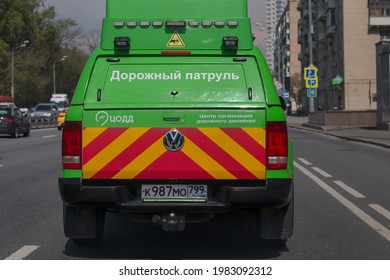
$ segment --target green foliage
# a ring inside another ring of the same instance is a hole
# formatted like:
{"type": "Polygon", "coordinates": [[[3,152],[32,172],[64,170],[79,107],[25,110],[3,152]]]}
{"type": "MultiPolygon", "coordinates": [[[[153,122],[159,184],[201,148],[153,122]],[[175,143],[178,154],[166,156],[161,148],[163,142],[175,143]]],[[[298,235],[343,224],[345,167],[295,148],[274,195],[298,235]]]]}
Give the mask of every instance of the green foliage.
{"type": "Polygon", "coordinates": [[[39,102],[48,102],[53,91],[53,63],[63,56],[67,56],[67,60],[56,64],[56,86],[57,92],[66,93],[71,97],[76,86],[80,74],[88,55],[78,48],[81,32],[75,21],[71,19],[57,19],[54,7],[45,5],[45,0],[0,0],[0,95],[11,95],[11,66],[12,48],[14,52],[14,79],[15,103],[20,107],[30,107],[39,102]],[[26,40],[30,41],[25,48],[19,46],[26,40]]]}

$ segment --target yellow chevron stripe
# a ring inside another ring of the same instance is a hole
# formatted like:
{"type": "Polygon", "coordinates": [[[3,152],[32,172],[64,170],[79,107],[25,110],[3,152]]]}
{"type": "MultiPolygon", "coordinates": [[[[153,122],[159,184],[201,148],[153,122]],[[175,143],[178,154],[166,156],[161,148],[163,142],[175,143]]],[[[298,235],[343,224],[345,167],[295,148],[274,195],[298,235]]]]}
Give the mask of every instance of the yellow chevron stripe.
{"type": "Polygon", "coordinates": [[[166,152],[168,151],[166,149],[163,145],[163,137],[158,140],[147,149],[112,178],[115,179],[132,179],[134,178],[151,164],[166,152]]]}
{"type": "Polygon", "coordinates": [[[266,133],[265,129],[261,128],[242,128],[248,135],[260,145],[265,148],[266,146],[266,133]]]}
{"type": "Polygon", "coordinates": [[[106,128],[85,128],[83,131],[83,148],[87,146],[89,144],[101,134],[106,130],[108,129],[106,128]]]}
{"type": "Polygon", "coordinates": [[[220,147],[227,153],[243,166],[256,177],[260,179],[265,178],[265,173],[266,169],[263,163],[262,163],[253,156],[241,146],[226,134],[222,130],[218,128],[198,128],[203,133],[220,147]]]}
{"type": "Polygon", "coordinates": [[[233,175],[221,165],[212,158],[206,153],[198,147],[190,140],[186,137],[184,146],[182,151],[202,168],[212,176],[216,179],[238,179],[233,175]]]}
{"type": "Polygon", "coordinates": [[[126,130],[123,134],[122,133],[119,137],[106,147],[87,163],[83,166],[83,174],[84,178],[91,178],[100,170],[110,162],[127,148],[145,133],[150,128],[134,128],[126,130]]]}

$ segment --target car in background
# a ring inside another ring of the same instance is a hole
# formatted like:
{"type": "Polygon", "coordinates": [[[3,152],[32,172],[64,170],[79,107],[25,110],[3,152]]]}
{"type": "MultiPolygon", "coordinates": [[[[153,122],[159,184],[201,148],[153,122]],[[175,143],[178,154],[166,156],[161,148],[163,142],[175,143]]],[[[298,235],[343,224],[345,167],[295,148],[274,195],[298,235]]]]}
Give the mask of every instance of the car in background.
{"type": "Polygon", "coordinates": [[[59,113],[57,121],[57,126],[58,130],[62,130],[63,125],[65,121],[65,117],[67,112],[67,109],[65,109],[59,113]]]}
{"type": "Polygon", "coordinates": [[[56,104],[52,103],[38,103],[31,115],[32,118],[40,118],[57,119],[59,112],[59,110],[56,104]]]}
{"type": "Polygon", "coordinates": [[[57,102],[53,103],[56,104],[60,112],[65,111],[69,108],[69,103],[65,101],[59,101],[61,102],[57,102]]]}
{"type": "Polygon", "coordinates": [[[0,108],[9,107],[16,107],[14,103],[8,102],[0,102],[0,108]]]}
{"type": "Polygon", "coordinates": [[[14,107],[0,107],[0,134],[8,134],[12,137],[17,138],[21,133],[25,136],[30,136],[30,124],[26,114],[23,114],[18,108],[14,107]]]}

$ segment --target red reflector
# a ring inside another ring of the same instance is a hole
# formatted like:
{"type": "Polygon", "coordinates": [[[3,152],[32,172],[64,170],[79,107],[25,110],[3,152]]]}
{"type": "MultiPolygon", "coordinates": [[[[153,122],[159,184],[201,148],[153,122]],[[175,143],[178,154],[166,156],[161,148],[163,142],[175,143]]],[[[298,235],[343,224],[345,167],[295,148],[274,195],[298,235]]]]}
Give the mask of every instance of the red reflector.
{"type": "Polygon", "coordinates": [[[3,120],[2,118],[3,122],[9,123],[13,123],[14,121],[14,119],[12,118],[3,118],[3,120]]]}
{"type": "Polygon", "coordinates": [[[273,170],[279,170],[287,168],[288,158],[288,146],[287,127],[285,122],[267,122],[267,163],[268,169],[273,170]]]}
{"type": "Polygon", "coordinates": [[[191,54],[191,51],[162,51],[161,53],[165,55],[187,55],[191,54]]]}
{"type": "Polygon", "coordinates": [[[82,126],[81,122],[65,122],[63,127],[62,142],[62,161],[64,169],[81,169],[81,162],[82,140],[82,126]]]}

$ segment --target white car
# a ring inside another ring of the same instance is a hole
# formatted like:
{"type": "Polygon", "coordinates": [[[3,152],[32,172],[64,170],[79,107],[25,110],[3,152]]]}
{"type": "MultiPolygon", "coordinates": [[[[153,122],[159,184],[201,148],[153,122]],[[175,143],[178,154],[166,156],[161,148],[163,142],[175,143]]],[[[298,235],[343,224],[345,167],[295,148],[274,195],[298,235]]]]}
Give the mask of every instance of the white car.
{"type": "Polygon", "coordinates": [[[11,107],[15,108],[17,106],[13,103],[7,102],[0,102],[0,108],[3,107],[11,107]]]}

